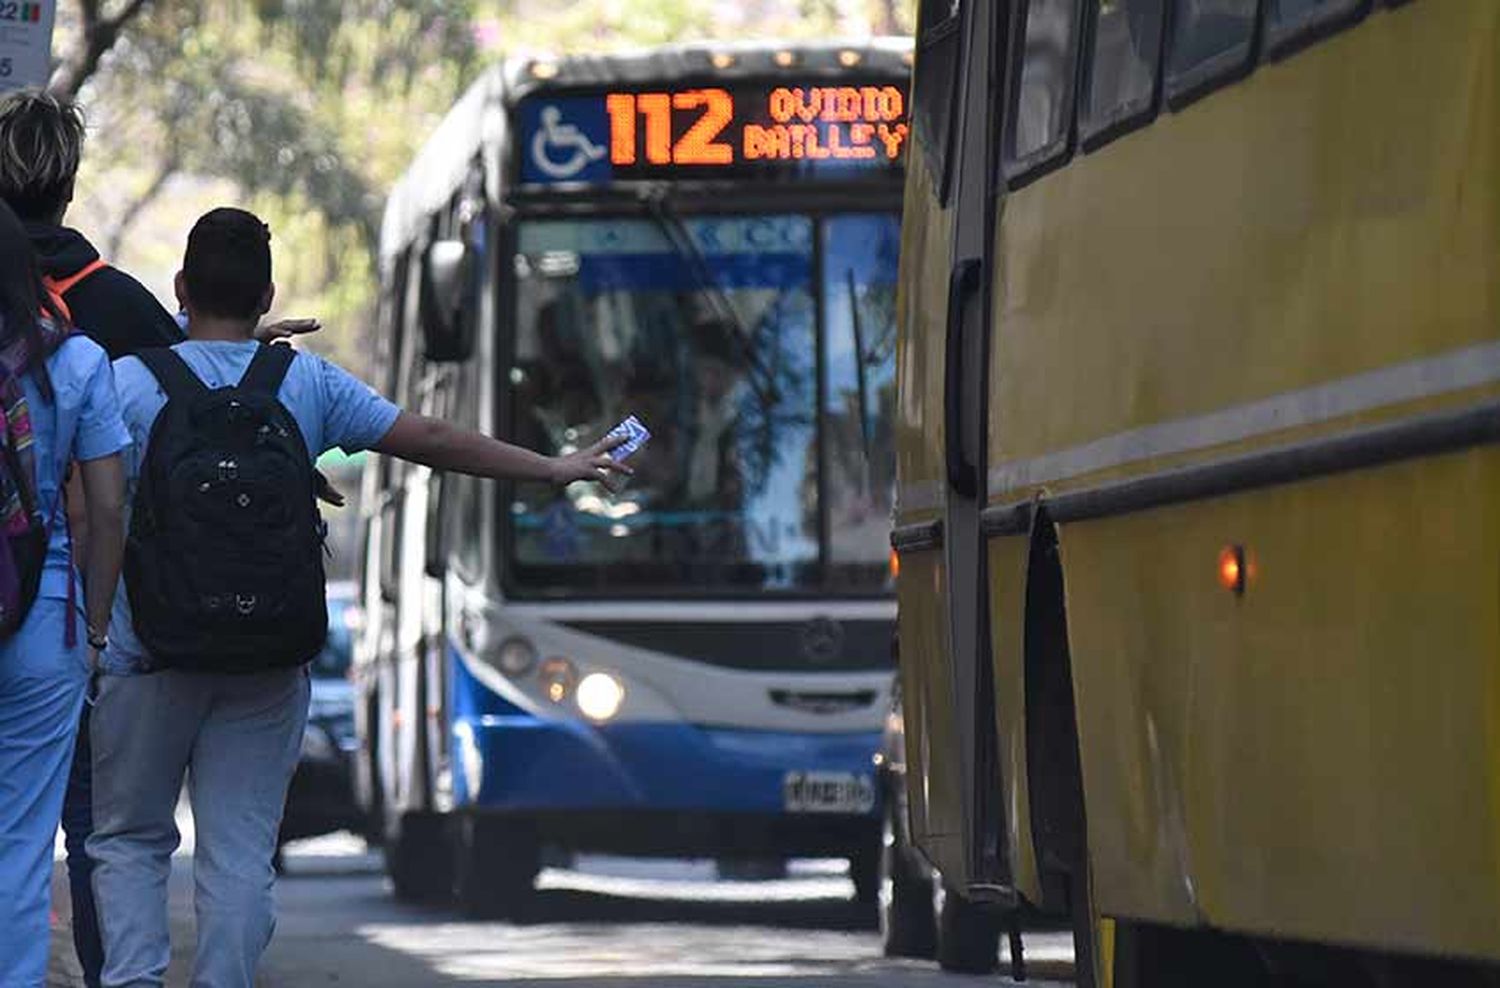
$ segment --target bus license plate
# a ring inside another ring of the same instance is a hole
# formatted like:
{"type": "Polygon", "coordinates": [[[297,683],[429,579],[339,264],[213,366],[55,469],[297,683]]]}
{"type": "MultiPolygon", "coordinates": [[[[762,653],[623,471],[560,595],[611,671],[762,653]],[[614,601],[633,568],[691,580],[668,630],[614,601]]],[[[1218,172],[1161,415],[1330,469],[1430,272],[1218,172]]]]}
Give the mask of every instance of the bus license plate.
{"type": "Polygon", "coordinates": [[[788,813],[820,814],[863,814],[871,812],[875,805],[875,786],[871,776],[852,773],[817,771],[793,771],[786,774],[783,783],[784,808],[788,813]]]}

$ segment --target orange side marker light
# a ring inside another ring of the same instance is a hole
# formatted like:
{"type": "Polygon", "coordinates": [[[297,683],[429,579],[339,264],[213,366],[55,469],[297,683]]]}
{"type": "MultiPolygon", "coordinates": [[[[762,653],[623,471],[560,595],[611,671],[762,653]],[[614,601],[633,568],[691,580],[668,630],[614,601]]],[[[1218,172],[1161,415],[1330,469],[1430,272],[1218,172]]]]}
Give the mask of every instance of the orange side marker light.
{"type": "Polygon", "coordinates": [[[891,580],[899,579],[900,567],[900,558],[898,550],[892,549],[890,553],[889,562],[889,569],[891,580]]]}
{"type": "Polygon", "coordinates": [[[1241,597],[1246,589],[1248,572],[1244,546],[1236,544],[1223,548],[1219,555],[1217,571],[1220,584],[1227,590],[1241,597]]]}

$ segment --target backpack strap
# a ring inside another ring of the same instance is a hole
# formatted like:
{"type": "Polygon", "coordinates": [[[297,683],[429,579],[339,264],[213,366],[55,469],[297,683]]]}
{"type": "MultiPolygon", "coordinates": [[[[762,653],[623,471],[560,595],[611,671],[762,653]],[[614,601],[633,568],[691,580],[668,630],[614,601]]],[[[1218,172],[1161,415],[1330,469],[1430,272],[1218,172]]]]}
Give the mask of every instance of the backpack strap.
{"type": "Polygon", "coordinates": [[[65,295],[80,283],[109,266],[108,262],[101,258],[97,258],[71,275],[61,279],[44,278],[51,290],[59,295],[65,295]]]}
{"type": "Polygon", "coordinates": [[[296,351],[288,345],[278,345],[260,344],[238,385],[240,390],[276,397],[296,355],[296,351]]]}
{"type": "Polygon", "coordinates": [[[165,391],[169,400],[190,400],[206,393],[208,389],[181,357],[170,347],[142,349],[135,354],[152,374],[165,391]]]}
{"type": "Polygon", "coordinates": [[[42,280],[54,304],[70,322],[73,317],[70,309],[64,297],[75,287],[98,272],[109,267],[109,263],[97,257],[71,275],[61,279],[44,276],[42,280]]]}

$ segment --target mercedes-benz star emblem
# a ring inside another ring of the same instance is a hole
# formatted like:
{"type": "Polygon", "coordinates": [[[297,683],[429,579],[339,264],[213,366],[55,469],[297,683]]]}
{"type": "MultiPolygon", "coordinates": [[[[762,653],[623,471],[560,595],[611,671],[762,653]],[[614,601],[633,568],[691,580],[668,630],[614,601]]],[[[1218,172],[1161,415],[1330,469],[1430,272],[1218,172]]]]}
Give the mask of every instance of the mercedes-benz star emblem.
{"type": "Polygon", "coordinates": [[[829,663],[839,658],[843,650],[844,640],[844,631],[839,623],[826,617],[817,617],[802,627],[801,644],[804,657],[814,663],[829,663]]]}

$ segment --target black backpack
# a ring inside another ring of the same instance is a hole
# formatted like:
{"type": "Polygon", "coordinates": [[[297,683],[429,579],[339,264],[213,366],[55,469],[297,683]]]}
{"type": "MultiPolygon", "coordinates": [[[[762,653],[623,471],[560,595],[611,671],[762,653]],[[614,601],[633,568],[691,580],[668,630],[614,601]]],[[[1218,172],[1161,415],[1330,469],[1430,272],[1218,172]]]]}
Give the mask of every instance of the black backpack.
{"type": "Polygon", "coordinates": [[[157,667],[210,672],[255,672],[309,662],[326,643],[327,615],[323,551],[326,530],[315,504],[315,472],[300,427],[276,395],[296,354],[289,347],[261,345],[237,386],[210,390],[173,349],[146,349],[137,355],[166,391],[167,402],[154,424],[139,479],[127,541],[124,574],[136,632],[157,667]]]}

